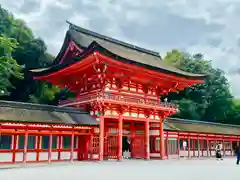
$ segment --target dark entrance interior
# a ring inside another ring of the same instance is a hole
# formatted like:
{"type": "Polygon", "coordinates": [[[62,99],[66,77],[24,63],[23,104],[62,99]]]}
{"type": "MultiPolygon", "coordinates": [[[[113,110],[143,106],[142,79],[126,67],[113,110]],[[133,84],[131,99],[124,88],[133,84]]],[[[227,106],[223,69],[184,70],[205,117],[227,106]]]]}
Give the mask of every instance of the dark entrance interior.
{"type": "Polygon", "coordinates": [[[125,136],[123,136],[122,139],[122,148],[123,158],[130,158],[131,157],[131,143],[129,137],[125,136]],[[125,157],[126,152],[129,152],[130,156],[130,157],[126,156],[125,157]]]}

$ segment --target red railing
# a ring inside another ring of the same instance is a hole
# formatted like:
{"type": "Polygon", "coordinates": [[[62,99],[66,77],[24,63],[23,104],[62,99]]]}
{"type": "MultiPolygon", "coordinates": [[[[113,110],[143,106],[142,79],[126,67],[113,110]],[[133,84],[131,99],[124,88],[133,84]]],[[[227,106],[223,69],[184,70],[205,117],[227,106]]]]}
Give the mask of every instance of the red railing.
{"type": "Polygon", "coordinates": [[[123,94],[102,93],[95,93],[97,94],[85,95],[84,95],[80,97],[73,100],[71,100],[61,101],[61,105],[81,104],[86,104],[94,101],[98,101],[101,100],[107,102],[112,102],[127,103],[137,105],[144,105],[156,107],[162,107],[166,108],[177,109],[178,107],[177,105],[166,102],[160,102],[157,100],[149,98],[139,97],[123,94]]]}

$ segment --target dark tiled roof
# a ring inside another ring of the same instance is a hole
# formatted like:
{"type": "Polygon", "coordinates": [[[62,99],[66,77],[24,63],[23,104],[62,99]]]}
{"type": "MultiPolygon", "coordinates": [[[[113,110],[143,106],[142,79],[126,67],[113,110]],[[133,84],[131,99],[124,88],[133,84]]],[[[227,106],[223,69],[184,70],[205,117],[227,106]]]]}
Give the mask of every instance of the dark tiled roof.
{"type": "Polygon", "coordinates": [[[130,60],[134,63],[150,66],[171,72],[174,72],[178,74],[182,74],[186,76],[202,77],[206,76],[201,74],[196,74],[185,72],[171,66],[169,66],[163,63],[163,61],[160,56],[159,53],[149,50],[144,49],[124,42],[105,36],[85,29],[69,23],[70,24],[70,28],[68,32],[70,35],[72,40],[80,46],[84,48],[87,48],[92,42],[96,42],[98,44],[109,51],[123,58],[130,60]]]}
{"type": "Polygon", "coordinates": [[[37,70],[33,70],[30,72],[36,73],[32,75],[40,76],[47,73],[50,73],[59,69],[63,68],[83,59],[86,56],[82,56],[77,60],[73,61],[69,64],[64,65],[59,63],[67,48],[70,41],[73,41],[81,48],[86,50],[84,51],[90,53],[89,48],[92,51],[99,51],[104,54],[113,58],[113,59],[120,60],[126,63],[133,64],[147,68],[153,70],[160,71],[164,73],[168,73],[193,79],[205,79],[206,75],[199,74],[195,74],[182,71],[174,67],[169,66],[165,64],[160,57],[159,53],[126,43],[91,31],[85,29],[69,23],[70,25],[69,29],[66,34],[64,42],[62,47],[54,62],[52,67],[45,69],[37,70]]]}
{"type": "Polygon", "coordinates": [[[235,125],[231,125],[225,124],[215,123],[200,121],[189,120],[174,118],[167,118],[164,123],[170,127],[169,131],[170,130],[177,131],[190,132],[209,133],[217,134],[234,135],[240,135],[240,126],[235,125]]]}
{"type": "Polygon", "coordinates": [[[48,105],[43,105],[28,103],[15,102],[7,101],[0,101],[0,121],[10,121],[25,122],[46,123],[68,124],[85,125],[97,125],[98,123],[95,119],[90,116],[89,113],[83,111],[78,109],[72,108],[61,107],[48,105]]]}

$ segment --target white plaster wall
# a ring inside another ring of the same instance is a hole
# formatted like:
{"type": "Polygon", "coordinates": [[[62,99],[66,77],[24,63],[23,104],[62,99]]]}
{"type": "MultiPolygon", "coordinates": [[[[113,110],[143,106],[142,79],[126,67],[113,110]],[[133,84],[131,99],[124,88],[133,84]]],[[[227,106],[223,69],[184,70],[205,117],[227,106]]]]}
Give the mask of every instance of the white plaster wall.
{"type": "Polygon", "coordinates": [[[12,160],[12,153],[0,153],[0,162],[11,162],[12,160]]]}
{"type": "MultiPolygon", "coordinates": [[[[12,153],[0,153],[0,163],[7,162],[11,162],[12,160],[12,153]]],[[[27,161],[35,161],[36,159],[36,153],[27,153],[26,157],[27,159],[27,161]]],[[[61,160],[69,160],[70,158],[70,152],[61,152],[61,160]]],[[[48,160],[48,153],[46,152],[42,152],[40,153],[39,154],[39,159],[42,160],[48,160]]],[[[20,161],[19,162],[23,161],[23,153],[16,153],[16,161],[20,161]]],[[[57,160],[58,158],[58,154],[57,152],[53,152],[51,156],[51,160],[57,160]]],[[[188,157],[188,151],[185,151],[181,150],[180,153],[180,157],[188,157]]],[[[155,158],[160,157],[160,153],[150,153],[150,157],[151,157],[155,158]]],[[[170,156],[169,154],[169,159],[171,159],[178,158],[178,154],[171,154],[170,156]]],[[[123,155],[126,159],[126,157],[129,158],[131,154],[129,153],[131,152],[124,152],[123,155]]],[[[99,157],[99,155],[97,154],[93,154],[93,159],[98,159],[99,157]]],[[[225,155],[229,156],[231,155],[231,151],[225,151],[225,155]]],[[[207,157],[207,151],[203,151],[203,157],[207,157]]],[[[215,151],[211,151],[211,157],[215,157],[215,151]]],[[[72,158],[77,159],[77,152],[74,152],[73,155],[74,157],[72,158]]],[[[194,154],[193,151],[190,151],[190,157],[194,157],[193,154],[194,154]]],[[[195,157],[198,157],[198,151],[195,151],[195,157]]],[[[200,151],[200,157],[202,157],[202,151],[200,151]]],[[[210,150],[209,152],[209,158],[210,156],[210,150]]],[[[89,157],[90,159],[90,155],[89,153],[89,157]]]]}
{"type": "MultiPolygon", "coordinates": [[[[0,163],[7,162],[12,162],[12,153],[0,153],[0,163]]],[[[35,161],[37,153],[33,152],[28,152],[26,155],[26,160],[29,161],[35,161]]],[[[70,152],[62,152],[60,153],[61,157],[61,160],[69,160],[70,158],[70,152]]],[[[39,155],[39,160],[48,160],[48,152],[40,152],[39,155]]],[[[15,160],[20,162],[23,161],[23,154],[22,152],[20,153],[16,153],[16,157],[15,160]]],[[[51,160],[57,160],[58,158],[58,152],[52,152],[51,155],[51,160]]],[[[77,159],[77,152],[74,152],[73,155],[73,159],[77,159]]]]}
{"type": "MultiPolygon", "coordinates": [[[[184,156],[188,157],[188,150],[185,151],[183,150],[180,151],[180,156],[184,156]]],[[[211,154],[211,156],[213,156],[217,155],[215,153],[215,151],[209,151],[209,158],[211,154]]],[[[229,150],[227,151],[225,151],[225,155],[230,156],[231,156],[231,151],[229,150]]],[[[207,157],[207,151],[205,151],[207,150],[203,151],[203,157],[207,157]]],[[[190,156],[193,157],[194,157],[193,154],[194,156],[194,151],[190,151],[190,156]]],[[[198,150],[196,150],[195,153],[195,157],[198,157],[198,150]]],[[[200,153],[199,151],[200,154],[200,157],[202,157],[202,152],[200,149],[200,153]]],[[[223,150],[222,153],[223,155],[223,150]]]]}

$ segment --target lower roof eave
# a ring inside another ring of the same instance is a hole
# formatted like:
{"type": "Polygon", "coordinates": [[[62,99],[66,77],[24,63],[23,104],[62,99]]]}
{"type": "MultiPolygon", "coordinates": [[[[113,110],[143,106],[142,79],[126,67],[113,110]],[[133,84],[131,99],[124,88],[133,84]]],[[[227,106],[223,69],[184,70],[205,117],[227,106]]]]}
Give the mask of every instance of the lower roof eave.
{"type": "Polygon", "coordinates": [[[75,126],[96,126],[100,123],[99,122],[87,112],[81,109],[72,108],[68,107],[62,107],[47,105],[42,105],[30,103],[13,102],[7,101],[0,101],[0,123],[7,123],[5,122],[12,123],[20,123],[25,124],[23,123],[42,124],[49,124],[47,125],[55,124],[53,125],[61,124],[75,126]]]}
{"type": "Polygon", "coordinates": [[[99,125],[97,123],[96,125],[90,124],[71,124],[57,123],[51,122],[53,123],[49,123],[37,121],[34,122],[30,121],[20,121],[0,120],[0,125],[3,130],[6,127],[17,126],[21,127],[19,126],[38,127],[44,127],[51,128],[58,127],[75,128],[85,129],[89,129],[89,127],[95,127],[99,125]]]}

